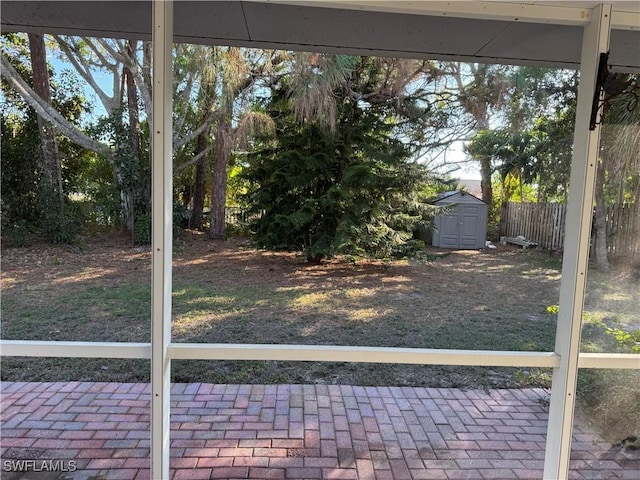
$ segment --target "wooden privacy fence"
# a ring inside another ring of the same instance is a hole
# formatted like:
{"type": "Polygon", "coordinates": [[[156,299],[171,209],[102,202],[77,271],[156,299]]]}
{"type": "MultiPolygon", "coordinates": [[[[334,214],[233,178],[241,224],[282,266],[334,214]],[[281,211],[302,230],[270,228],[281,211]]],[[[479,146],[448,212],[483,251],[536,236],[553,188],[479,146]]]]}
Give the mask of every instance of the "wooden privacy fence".
{"type": "Polygon", "coordinates": [[[563,248],[566,211],[565,205],[556,203],[528,203],[508,202],[502,219],[503,229],[502,235],[510,237],[523,236],[528,240],[533,241],[543,248],[551,250],[559,250],[563,248]]]}
{"type": "MultiPolygon", "coordinates": [[[[563,250],[566,214],[566,205],[557,203],[530,203],[508,202],[501,222],[501,235],[512,237],[520,235],[546,249],[553,250],[563,250]]],[[[614,204],[607,207],[608,250],[611,258],[629,256],[636,259],[640,254],[640,220],[636,206],[627,204],[614,204]]]]}
{"type": "Polygon", "coordinates": [[[608,234],[607,241],[609,254],[610,258],[627,258],[640,259],[640,212],[636,205],[630,204],[617,204],[608,206],[607,211],[607,230],[608,234]]]}

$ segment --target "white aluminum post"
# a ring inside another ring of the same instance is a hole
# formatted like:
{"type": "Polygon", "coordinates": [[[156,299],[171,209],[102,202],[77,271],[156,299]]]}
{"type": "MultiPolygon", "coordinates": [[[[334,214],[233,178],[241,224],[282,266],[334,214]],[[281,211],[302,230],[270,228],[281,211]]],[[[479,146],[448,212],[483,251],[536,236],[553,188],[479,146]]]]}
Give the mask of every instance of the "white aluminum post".
{"type": "Polygon", "coordinates": [[[566,228],[555,352],[560,355],[560,366],[554,369],[553,373],[544,468],[544,479],[568,479],[580,342],[582,315],[587,271],[594,191],[599,145],[599,126],[590,132],[589,127],[593,97],[595,92],[600,53],[608,52],[611,17],[611,5],[598,5],[593,11],[591,23],[584,28],[574,141],[574,145],[567,212],[566,228]]]}
{"type": "Polygon", "coordinates": [[[170,403],[170,361],[168,350],[171,338],[172,242],[172,52],[173,26],[173,5],[171,1],[153,0],[152,62],[153,72],[151,133],[152,137],[152,292],[151,419],[151,479],[169,479],[170,403]]]}

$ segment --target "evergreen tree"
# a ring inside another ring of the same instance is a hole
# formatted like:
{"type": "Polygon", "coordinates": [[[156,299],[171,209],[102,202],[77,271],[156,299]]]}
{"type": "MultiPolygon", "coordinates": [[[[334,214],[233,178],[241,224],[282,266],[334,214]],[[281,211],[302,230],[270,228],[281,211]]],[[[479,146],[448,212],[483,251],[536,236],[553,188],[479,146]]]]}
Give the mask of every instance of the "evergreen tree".
{"type": "Polygon", "coordinates": [[[343,87],[334,91],[337,106],[335,129],[329,130],[312,121],[296,122],[291,102],[283,89],[277,90],[267,109],[276,124],[276,139],[265,139],[250,159],[244,175],[251,185],[247,198],[255,212],[260,214],[254,225],[256,242],[262,247],[303,252],[309,262],[317,262],[336,254],[369,255],[379,257],[407,254],[423,245],[413,239],[413,231],[427,223],[428,207],[418,201],[418,191],[424,187],[427,177],[426,168],[408,159],[408,148],[393,135],[394,124],[392,110],[384,104],[367,104],[351,99],[343,87]]]}

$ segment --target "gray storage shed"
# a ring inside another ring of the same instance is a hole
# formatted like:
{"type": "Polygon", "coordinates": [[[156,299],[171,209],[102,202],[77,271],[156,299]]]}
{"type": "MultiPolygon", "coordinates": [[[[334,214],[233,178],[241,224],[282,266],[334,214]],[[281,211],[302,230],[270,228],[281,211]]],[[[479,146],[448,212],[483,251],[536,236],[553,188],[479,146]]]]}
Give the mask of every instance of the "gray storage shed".
{"type": "Polygon", "coordinates": [[[435,247],[458,249],[474,249],[485,248],[486,244],[488,205],[480,199],[464,191],[453,191],[440,194],[433,203],[436,206],[449,207],[435,217],[435,229],[432,243],[435,247]]]}

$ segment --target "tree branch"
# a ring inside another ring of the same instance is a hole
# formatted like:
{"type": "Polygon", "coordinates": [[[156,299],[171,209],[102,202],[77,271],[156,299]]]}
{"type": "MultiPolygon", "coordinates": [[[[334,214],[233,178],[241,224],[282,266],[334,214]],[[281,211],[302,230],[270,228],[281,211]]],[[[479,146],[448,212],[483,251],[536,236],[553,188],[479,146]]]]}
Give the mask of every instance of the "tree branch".
{"type": "Polygon", "coordinates": [[[213,122],[214,118],[214,114],[209,114],[205,120],[198,128],[191,132],[187,135],[181,138],[175,140],[174,145],[174,151],[178,150],[195,138],[206,130],[213,122]]]}
{"type": "Polygon", "coordinates": [[[88,136],[68,121],[52,106],[37,95],[18,73],[3,52],[0,56],[0,60],[2,69],[1,74],[19,94],[36,112],[41,117],[55,126],[59,132],[82,147],[106,156],[111,162],[112,158],[112,153],[109,147],[88,136]]]}
{"type": "MultiPolygon", "coordinates": [[[[122,84],[124,66],[124,62],[121,55],[115,50],[103,39],[95,39],[112,57],[115,61],[114,63],[110,63],[91,39],[86,38],[84,39],[87,44],[100,60],[104,66],[112,72],[112,80],[113,96],[118,107],[121,101],[123,85],[122,84]]],[[[115,43],[119,44],[120,50],[124,50],[124,44],[115,43]]]]}
{"type": "Polygon", "coordinates": [[[116,97],[109,96],[97,83],[90,72],[90,67],[87,61],[76,51],[76,46],[71,46],[62,38],[60,36],[54,35],[59,47],[80,75],[94,90],[100,99],[107,113],[110,114],[114,109],[118,107],[116,97]]]}
{"type": "Polygon", "coordinates": [[[209,153],[213,147],[209,144],[206,149],[200,152],[194,157],[190,160],[178,166],[173,169],[173,173],[176,174],[192,165],[196,163],[209,153]]]}
{"type": "MultiPolygon", "coordinates": [[[[148,84],[143,73],[145,67],[138,64],[137,57],[128,55],[126,50],[123,45],[117,44],[122,50],[115,50],[105,39],[96,39],[100,44],[111,56],[119,61],[125,66],[126,66],[133,75],[142,101],[147,118],[151,118],[151,104],[150,79],[148,84]]],[[[143,49],[146,43],[147,42],[143,42],[143,49]]]]}
{"type": "Polygon", "coordinates": [[[181,113],[174,122],[174,135],[173,140],[174,146],[178,141],[179,137],[189,112],[189,102],[193,88],[194,78],[193,80],[193,75],[188,75],[185,88],[180,92],[176,92],[175,105],[182,105],[186,108],[174,108],[174,111],[181,110],[181,113]]]}
{"type": "MultiPolygon", "coordinates": [[[[115,61],[122,63],[126,63],[126,56],[119,50],[114,49],[105,39],[97,38],[96,40],[101,47],[108,52],[115,61]]],[[[111,65],[115,67],[118,63],[110,64],[108,61],[97,48],[87,39],[87,43],[90,44],[91,48],[105,65],[111,65]]],[[[118,47],[122,49],[124,45],[117,43],[118,47]]]]}

